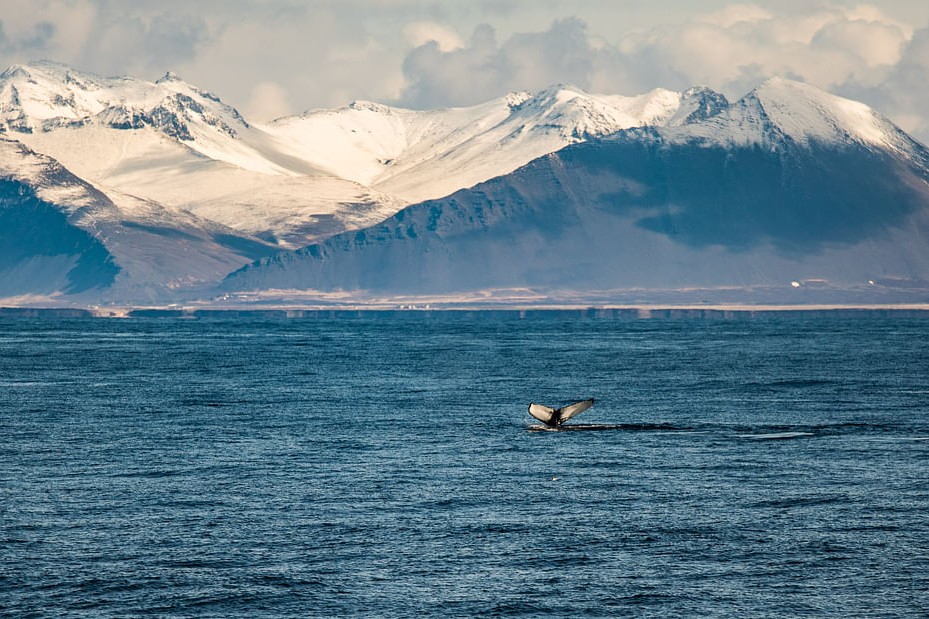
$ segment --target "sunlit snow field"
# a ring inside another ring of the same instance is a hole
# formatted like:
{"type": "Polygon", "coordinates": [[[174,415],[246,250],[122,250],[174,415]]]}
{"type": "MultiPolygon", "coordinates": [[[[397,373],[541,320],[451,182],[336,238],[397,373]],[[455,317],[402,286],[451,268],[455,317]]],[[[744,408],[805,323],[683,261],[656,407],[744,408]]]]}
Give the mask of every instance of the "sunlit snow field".
{"type": "Polygon", "coordinates": [[[929,320],[777,317],[747,321],[585,319],[562,313],[412,313],[396,315],[338,314],[326,319],[39,319],[0,319],[0,613],[15,616],[627,616],[926,616],[929,605],[929,320]],[[531,432],[530,400],[555,405],[592,395],[598,404],[569,423],[602,431],[531,432]]]}

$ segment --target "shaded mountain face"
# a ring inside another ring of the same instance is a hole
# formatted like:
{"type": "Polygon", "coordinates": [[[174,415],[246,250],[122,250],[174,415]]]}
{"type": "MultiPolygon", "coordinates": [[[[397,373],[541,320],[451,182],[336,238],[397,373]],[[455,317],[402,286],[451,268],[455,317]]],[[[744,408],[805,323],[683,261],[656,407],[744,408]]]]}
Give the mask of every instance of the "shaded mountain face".
{"type": "Polygon", "coordinates": [[[0,137],[0,297],[70,295],[75,302],[139,302],[170,298],[186,287],[215,283],[230,271],[250,261],[274,253],[268,245],[180,211],[173,211],[131,196],[116,194],[119,206],[109,196],[77,176],[51,158],[31,150],[16,141],[0,137]]]}
{"type": "Polygon", "coordinates": [[[730,148],[683,143],[667,144],[655,133],[628,134],[615,141],[567,149],[557,155],[561,165],[584,175],[612,177],[620,186],[617,191],[607,191],[595,197],[597,208],[617,216],[629,218],[639,227],[695,249],[719,246],[737,254],[770,244],[782,255],[800,260],[837,244],[846,246],[866,240],[888,228],[902,226],[909,216],[928,206],[926,155],[918,145],[921,163],[895,157],[889,152],[858,147],[835,148],[818,142],[801,148],[787,139],[770,149],[759,145],[730,148]]]}
{"type": "Polygon", "coordinates": [[[249,266],[226,279],[229,289],[338,289],[423,294],[523,286],[577,290],[653,290],[787,286],[804,279],[845,290],[889,280],[929,281],[929,158],[927,150],[867,108],[791,82],[774,79],[735,104],[717,106],[714,112],[687,125],[625,130],[610,137],[572,146],[534,161],[514,173],[437,200],[409,207],[381,224],[249,266]]]}
{"type": "Polygon", "coordinates": [[[0,260],[6,294],[40,291],[116,303],[174,300],[212,294],[224,276],[226,290],[284,288],[430,294],[530,286],[571,291],[733,289],[813,283],[845,289],[894,281],[920,287],[929,277],[926,150],[868,107],[789,80],[773,79],[734,103],[704,87],[677,93],[659,89],[636,97],[592,95],[562,84],[537,93],[517,93],[470,108],[415,111],[362,102],[258,125],[246,122],[231,106],[170,74],[157,82],[92,76],[50,62],[11,68],[0,77],[0,176],[18,187],[0,195],[8,245],[0,260]],[[276,253],[310,243],[303,251],[276,253]]]}
{"type": "MultiPolygon", "coordinates": [[[[722,96],[700,88],[682,94],[660,89],[638,96],[594,95],[560,84],[536,93],[515,93],[474,107],[416,112],[362,101],[336,110],[320,110],[262,125],[247,122],[231,105],[169,73],[155,83],[128,77],[101,77],[55,63],[40,62],[12,67],[0,74],[0,173],[31,188],[44,205],[57,209],[70,225],[102,243],[119,270],[114,282],[97,300],[108,302],[148,302],[194,296],[246,263],[285,248],[297,248],[344,231],[363,228],[384,220],[412,201],[439,196],[513,170],[539,156],[570,144],[608,135],[622,128],[665,124],[677,126],[726,103],[722,96]]],[[[78,290],[60,278],[56,292],[78,290]]]]}
{"type": "Polygon", "coordinates": [[[87,232],[69,222],[67,216],[56,207],[38,198],[30,187],[14,180],[0,178],[0,296],[13,296],[27,294],[49,294],[61,291],[67,294],[78,294],[93,289],[103,289],[112,285],[120,269],[103,243],[87,232]]]}
{"type": "Polygon", "coordinates": [[[511,171],[541,155],[591,137],[606,135],[623,128],[669,122],[680,110],[695,107],[690,95],[659,89],[639,96],[593,95],[567,85],[557,85],[537,93],[516,93],[469,108],[417,111],[358,101],[340,109],[318,110],[266,124],[248,123],[232,106],[170,73],[154,83],[128,77],[108,78],[81,72],[60,64],[43,62],[11,67],[0,75],[0,131],[51,157],[106,192],[109,188],[172,208],[180,208],[249,236],[266,239],[284,248],[296,248],[332,234],[377,223],[412,202],[437,197],[511,171]]]}

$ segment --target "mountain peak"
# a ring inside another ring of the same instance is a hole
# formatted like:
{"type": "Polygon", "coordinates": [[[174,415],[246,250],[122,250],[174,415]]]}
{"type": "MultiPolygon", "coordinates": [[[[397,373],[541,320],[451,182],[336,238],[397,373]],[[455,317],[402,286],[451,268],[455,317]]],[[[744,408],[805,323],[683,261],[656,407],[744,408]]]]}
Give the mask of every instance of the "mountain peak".
{"type": "Polygon", "coordinates": [[[824,102],[840,98],[804,82],[779,76],[775,76],[767,79],[751,91],[746,96],[754,95],[763,101],[779,101],[806,104],[813,102],[824,102]]]}
{"type": "MultiPolygon", "coordinates": [[[[797,263],[785,264],[781,253],[806,259],[840,243],[889,242],[859,254],[868,264],[853,276],[929,274],[925,236],[893,239],[886,234],[920,215],[912,230],[929,230],[929,152],[868,107],[786,78],[773,78],[732,104],[721,94],[700,85],[682,93],[658,89],[635,96],[588,93],[568,83],[554,84],[533,94],[517,91],[477,105],[418,111],[364,101],[251,127],[231,107],[170,72],[155,83],[130,77],[102,77],[50,63],[12,66],[0,76],[0,128],[12,138],[0,161],[70,215],[84,208],[66,177],[14,147],[21,143],[58,162],[104,198],[78,223],[97,235],[98,214],[105,214],[111,226],[99,234],[124,270],[120,281],[146,286],[149,277],[184,288],[186,282],[207,281],[268,252],[270,244],[294,247],[353,230],[320,249],[328,259],[306,268],[314,279],[288,275],[273,287],[394,288],[428,286],[594,286],[598,289],[689,286],[755,286],[758,282],[823,277],[822,272],[797,273],[797,263]],[[919,271],[907,271],[873,260],[900,247],[902,265],[921,264],[919,271]],[[355,258],[328,258],[356,248],[367,274],[353,275],[355,258]],[[762,251],[748,267],[742,258],[755,249],[762,251]],[[171,262],[170,273],[158,273],[164,258],[171,262]],[[227,251],[220,238],[234,238],[227,251]],[[549,244],[560,251],[538,251],[549,244]]],[[[29,212],[22,212],[23,226],[32,225],[29,212]]],[[[845,271],[834,270],[824,276],[845,277],[845,271]]]]}
{"type": "MultiPolygon", "coordinates": [[[[809,84],[781,77],[774,77],[765,81],[736,102],[729,104],[722,95],[711,96],[709,90],[692,93],[691,97],[703,97],[707,105],[703,118],[696,116],[686,123],[668,122],[670,129],[664,132],[665,137],[675,142],[699,141],[707,145],[729,146],[751,144],[773,146],[787,140],[802,146],[825,145],[830,147],[855,145],[892,150],[896,152],[912,154],[915,143],[892,123],[865,104],[831,94],[809,84]]],[[[686,109],[688,90],[681,107],[686,109]]]]}
{"type": "Polygon", "coordinates": [[[182,78],[177,74],[171,71],[167,71],[160,79],[156,80],[155,84],[160,84],[172,82],[183,82],[182,78]]]}
{"type": "Polygon", "coordinates": [[[667,123],[670,126],[678,126],[687,125],[708,119],[729,108],[729,101],[724,95],[704,86],[695,86],[686,90],[680,97],[680,106],[667,123]]]}
{"type": "Polygon", "coordinates": [[[184,82],[171,71],[154,83],[129,77],[101,77],[92,73],[79,71],[60,63],[41,61],[25,65],[15,65],[0,74],[0,126],[24,134],[48,132],[63,128],[77,128],[92,124],[117,129],[139,129],[145,126],[151,126],[172,137],[189,142],[198,134],[215,141],[216,130],[234,138],[238,129],[248,128],[248,123],[232,108],[211,93],[200,90],[184,82]]]}
{"type": "Polygon", "coordinates": [[[527,91],[514,91],[516,92],[511,92],[504,96],[504,100],[508,107],[512,109],[517,108],[532,98],[532,94],[527,91]]]}
{"type": "Polygon", "coordinates": [[[0,74],[0,79],[7,80],[11,80],[17,78],[29,78],[31,75],[28,69],[25,65],[15,64],[9,67],[0,74]]]}
{"type": "Polygon", "coordinates": [[[388,106],[383,104],[361,100],[356,100],[351,102],[348,106],[349,109],[360,111],[368,111],[380,114],[389,114],[393,110],[388,106]]]}
{"type": "Polygon", "coordinates": [[[543,104],[549,105],[568,102],[580,96],[586,96],[587,94],[584,90],[567,83],[556,83],[534,94],[531,98],[543,104]]]}
{"type": "Polygon", "coordinates": [[[899,131],[886,119],[865,104],[831,94],[809,84],[777,76],[767,80],[747,95],[745,99],[755,99],[772,123],[788,136],[801,143],[817,142],[856,142],[874,146],[894,148],[897,144],[899,131]]]}

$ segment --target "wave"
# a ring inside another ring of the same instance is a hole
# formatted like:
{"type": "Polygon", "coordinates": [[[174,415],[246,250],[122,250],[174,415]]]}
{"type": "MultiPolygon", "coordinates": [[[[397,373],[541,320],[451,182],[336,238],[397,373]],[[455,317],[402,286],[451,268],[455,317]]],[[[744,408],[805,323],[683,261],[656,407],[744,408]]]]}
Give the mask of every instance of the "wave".
{"type": "Polygon", "coordinates": [[[531,432],[570,432],[599,431],[643,432],[663,432],[689,434],[710,434],[750,440],[780,440],[849,435],[881,435],[894,439],[920,441],[929,440],[924,426],[913,427],[903,424],[856,422],[840,422],[817,424],[776,424],[764,425],[698,424],[692,425],[664,423],[588,424],[566,424],[555,428],[537,424],[528,424],[524,427],[531,432]]]}
{"type": "Polygon", "coordinates": [[[692,431],[694,428],[673,425],[669,424],[649,424],[578,424],[564,425],[557,427],[551,427],[535,424],[531,424],[527,426],[527,430],[532,431],[546,431],[553,432],[576,431],[643,431],[647,432],[662,431],[692,431]]]}
{"type": "Polygon", "coordinates": [[[754,440],[783,440],[814,436],[813,432],[793,431],[791,432],[780,432],[757,434],[741,434],[735,435],[739,438],[742,438],[754,440]]]}

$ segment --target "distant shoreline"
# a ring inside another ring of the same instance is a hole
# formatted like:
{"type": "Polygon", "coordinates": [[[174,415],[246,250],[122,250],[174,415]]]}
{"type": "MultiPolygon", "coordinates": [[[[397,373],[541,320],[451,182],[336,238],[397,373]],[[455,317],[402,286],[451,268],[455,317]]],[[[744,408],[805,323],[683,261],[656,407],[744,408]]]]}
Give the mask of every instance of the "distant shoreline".
{"type": "Polygon", "coordinates": [[[441,307],[347,305],[343,306],[217,307],[188,306],[180,307],[0,307],[0,318],[168,318],[191,319],[256,318],[307,319],[416,316],[445,318],[474,316],[522,319],[560,315],[565,318],[627,320],[672,319],[738,320],[774,317],[929,318],[929,304],[900,304],[894,305],[665,305],[582,306],[560,305],[517,306],[513,305],[476,305],[441,307]]]}

